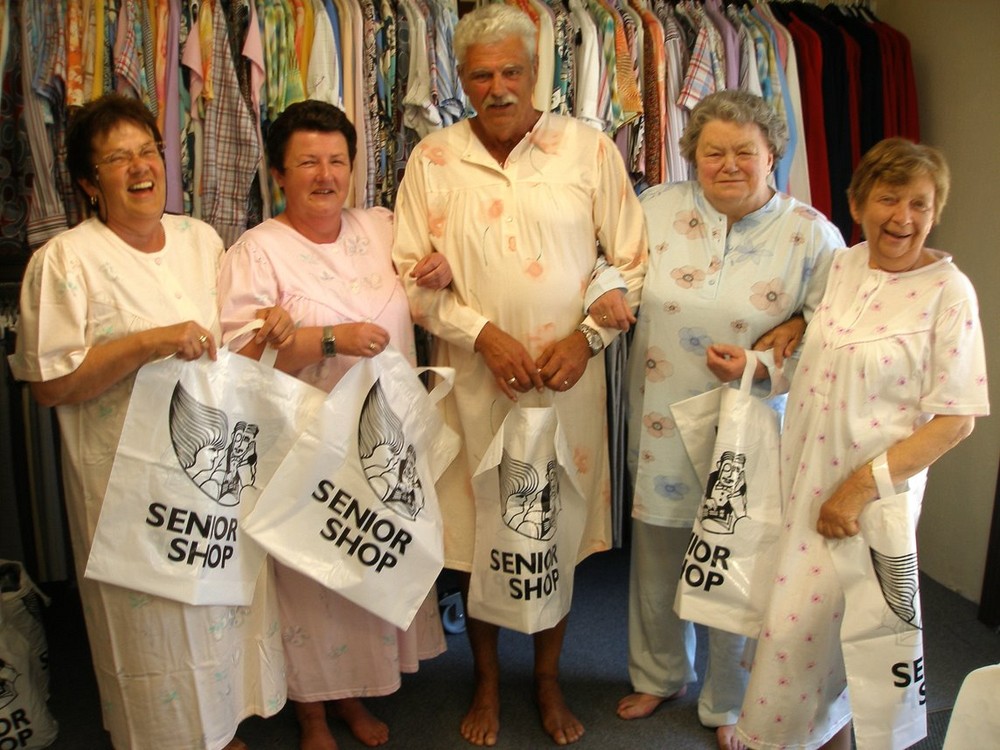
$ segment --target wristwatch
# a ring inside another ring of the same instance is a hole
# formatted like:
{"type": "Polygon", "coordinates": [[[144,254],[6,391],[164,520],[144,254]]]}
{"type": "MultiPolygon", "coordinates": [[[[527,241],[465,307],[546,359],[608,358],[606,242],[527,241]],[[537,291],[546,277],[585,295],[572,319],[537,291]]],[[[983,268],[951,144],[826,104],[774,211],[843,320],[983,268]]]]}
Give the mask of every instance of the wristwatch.
{"type": "Polygon", "coordinates": [[[321,346],[322,356],[325,358],[331,358],[336,356],[336,340],[333,334],[333,326],[324,326],[322,331],[321,346]]]}
{"type": "Polygon", "coordinates": [[[583,323],[578,326],[577,330],[584,334],[591,352],[591,357],[595,356],[603,350],[604,346],[603,340],[597,330],[583,323]]]}

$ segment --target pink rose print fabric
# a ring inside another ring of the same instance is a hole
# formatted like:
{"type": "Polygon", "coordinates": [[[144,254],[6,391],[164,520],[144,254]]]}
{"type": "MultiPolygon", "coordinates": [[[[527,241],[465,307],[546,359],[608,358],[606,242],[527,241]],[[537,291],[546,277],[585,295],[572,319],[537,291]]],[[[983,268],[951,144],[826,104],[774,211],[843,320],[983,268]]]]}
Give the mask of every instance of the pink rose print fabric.
{"type": "MultiPolygon", "coordinates": [[[[935,263],[904,274],[891,274],[868,268],[868,247],[863,243],[835,256],[826,293],[808,330],[799,369],[791,384],[782,445],[782,487],[787,506],[772,596],[755,659],[738,729],[745,740],[763,747],[819,747],[851,717],[838,631],[845,601],[830,561],[827,543],[814,529],[820,505],[851,472],[909,434],[935,414],[988,414],[984,349],[975,293],[969,281],[942,252],[935,263]]],[[[924,474],[911,479],[911,488],[923,486],[924,474]]]]}

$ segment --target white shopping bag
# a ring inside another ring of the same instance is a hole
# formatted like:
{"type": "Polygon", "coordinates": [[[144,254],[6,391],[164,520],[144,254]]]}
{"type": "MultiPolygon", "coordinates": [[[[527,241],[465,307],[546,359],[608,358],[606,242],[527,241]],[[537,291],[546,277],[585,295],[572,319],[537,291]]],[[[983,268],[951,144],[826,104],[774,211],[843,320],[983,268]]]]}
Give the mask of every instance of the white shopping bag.
{"type": "MultiPolygon", "coordinates": [[[[773,368],[771,353],[747,351],[747,364],[738,390],[727,386],[671,405],[672,417],[706,489],[683,562],[674,607],[680,618],[753,638],[760,632],[772,570],[772,555],[781,525],[781,501],[779,467],[779,415],[763,400],[750,393],[759,356],[773,368]],[[710,408],[718,402],[714,418],[710,408]]],[[[774,372],[772,382],[779,382],[780,373],[774,372]]]]}
{"type": "MultiPolygon", "coordinates": [[[[284,456],[323,402],[325,392],[261,363],[220,347],[214,362],[207,357],[188,362],[172,357],[142,366],[137,375],[85,573],[85,577],[190,604],[245,606],[252,602],[254,587],[265,558],[265,552],[243,532],[243,521],[284,456]]],[[[273,362],[274,350],[267,349],[266,358],[273,362]]]]}
{"type": "Polygon", "coordinates": [[[559,426],[555,407],[515,407],[508,413],[482,459],[473,478],[476,507],[476,533],[468,603],[470,617],[530,634],[556,626],[570,611],[574,573],[587,510],[566,440],[559,426]]]}
{"type": "Polygon", "coordinates": [[[840,633],[846,671],[857,750],[902,750],[926,737],[926,709],[916,532],[926,474],[911,478],[905,491],[897,494],[886,467],[876,460],[873,470],[880,497],[866,506],[859,519],[861,533],[848,539],[828,541],[833,563],[844,590],[845,610],[840,633]]]}
{"type": "Polygon", "coordinates": [[[407,628],[443,567],[443,531],[434,483],[458,453],[459,437],[444,424],[435,403],[452,388],[453,372],[449,367],[434,370],[445,377],[429,395],[419,379],[419,374],[400,353],[390,348],[373,358],[359,360],[336,385],[320,409],[317,419],[305,430],[276,473],[244,526],[247,532],[276,559],[398,627],[407,628]]]}
{"type": "Polygon", "coordinates": [[[0,560],[0,748],[8,747],[29,750],[47,747],[54,742],[58,734],[58,725],[47,707],[49,677],[47,644],[41,618],[41,607],[48,604],[48,599],[35,586],[19,562],[0,560]]]}

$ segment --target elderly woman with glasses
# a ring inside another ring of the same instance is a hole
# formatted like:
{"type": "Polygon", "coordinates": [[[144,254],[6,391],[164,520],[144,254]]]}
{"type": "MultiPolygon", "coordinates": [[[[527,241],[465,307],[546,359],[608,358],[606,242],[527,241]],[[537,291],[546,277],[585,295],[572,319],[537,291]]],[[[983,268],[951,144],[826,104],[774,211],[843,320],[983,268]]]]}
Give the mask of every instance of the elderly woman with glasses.
{"type": "MultiPolygon", "coordinates": [[[[234,735],[243,717],[274,714],[285,701],[284,669],[277,608],[269,570],[263,571],[250,607],[191,606],[83,578],[137,369],[149,361],[172,355],[188,360],[215,355],[219,328],[215,289],[223,242],[211,227],[192,218],[165,215],[165,177],[161,139],[154,118],[139,101],[111,94],[87,104],[72,116],[67,136],[68,168],[94,216],[56,237],[33,255],[23,280],[16,352],[10,359],[14,376],[29,382],[34,397],[44,405],[55,406],[61,430],[62,465],[69,528],[105,726],[116,749],[180,747],[214,750],[245,747],[234,735]]],[[[257,312],[265,321],[260,337],[280,347],[288,344],[294,329],[288,314],[276,307],[257,312]]]]}

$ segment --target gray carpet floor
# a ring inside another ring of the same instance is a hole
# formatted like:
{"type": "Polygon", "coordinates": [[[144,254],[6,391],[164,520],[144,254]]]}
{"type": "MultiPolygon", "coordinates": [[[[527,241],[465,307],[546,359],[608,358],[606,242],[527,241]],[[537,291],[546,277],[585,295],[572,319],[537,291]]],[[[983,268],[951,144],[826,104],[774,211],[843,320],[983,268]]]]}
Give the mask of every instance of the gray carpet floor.
{"type": "MultiPolygon", "coordinates": [[[[695,710],[699,686],[693,684],[684,698],[663,706],[648,719],[626,722],[615,717],[616,701],[630,690],[626,665],[627,551],[621,550],[593,556],[578,568],[574,605],[562,662],[563,686],[569,703],[587,729],[577,748],[639,748],[681,750],[715,747],[714,733],[700,726],[695,710]]],[[[422,665],[418,673],[404,677],[402,688],[394,695],[366,701],[371,710],[390,724],[391,737],[386,750],[466,750],[471,747],[458,735],[458,725],[467,707],[471,686],[471,658],[464,634],[448,636],[448,652],[422,665]]],[[[977,667],[1000,662],[1000,635],[975,619],[977,606],[923,576],[922,595],[928,703],[928,738],[914,747],[920,750],[937,750],[942,744],[953,704],[964,676],[977,667]]],[[[54,750],[105,750],[111,746],[101,727],[98,696],[91,670],[78,599],[71,587],[43,587],[54,599],[48,615],[52,688],[51,709],[60,724],[60,736],[54,750]]],[[[550,748],[554,746],[541,729],[531,690],[531,642],[528,636],[506,632],[501,636],[503,714],[498,749],[550,748]]],[[[245,721],[238,734],[254,750],[297,750],[298,736],[296,722],[289,706],[269,720],[255,718],[245,721]]],[[[362,749],[343,724],[331,719],[332,730],[342,750],[362,749]]],[[[699,647],[699,667],[704,663],[704,650],[699,647]]]]}

